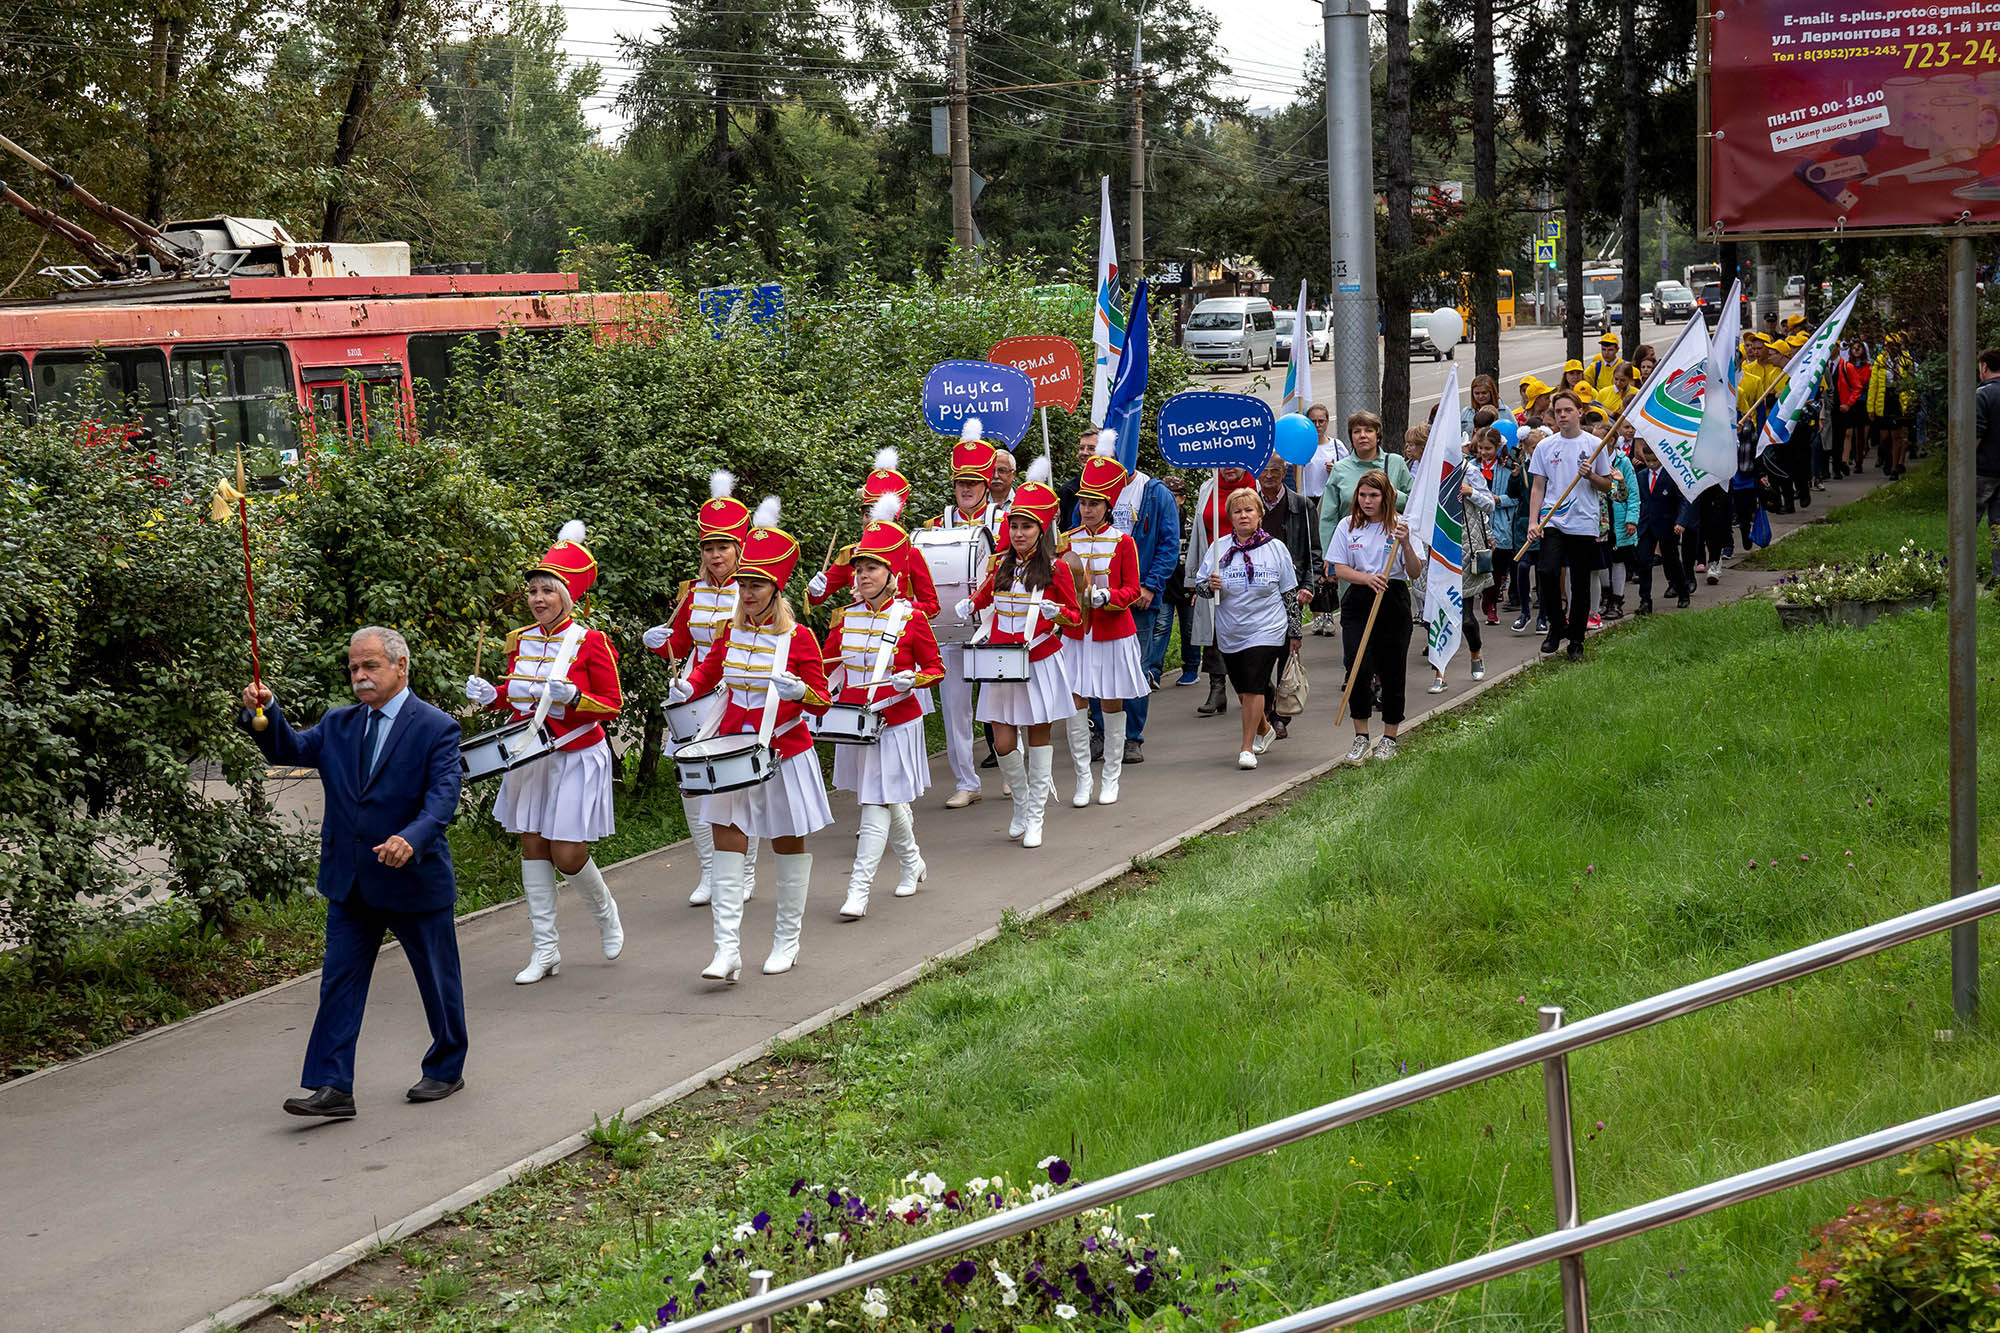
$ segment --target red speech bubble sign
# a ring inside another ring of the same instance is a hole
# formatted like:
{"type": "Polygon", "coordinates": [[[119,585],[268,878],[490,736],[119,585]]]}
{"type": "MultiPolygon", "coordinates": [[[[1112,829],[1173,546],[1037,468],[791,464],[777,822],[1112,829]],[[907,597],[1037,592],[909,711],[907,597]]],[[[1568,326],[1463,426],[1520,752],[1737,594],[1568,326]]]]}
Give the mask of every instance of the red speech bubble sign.
{"type": "Polygon", "coordinates": [[[1055,336],[1029,335],[1006,338],[994,344],[988,355],[988,361],[1017,368],[1035,382],[1035,407],[1058,406],[1073,412],[1080,400],[1082,388],[1082,362],[1075,345],[1067,339],[1055,336]]]}

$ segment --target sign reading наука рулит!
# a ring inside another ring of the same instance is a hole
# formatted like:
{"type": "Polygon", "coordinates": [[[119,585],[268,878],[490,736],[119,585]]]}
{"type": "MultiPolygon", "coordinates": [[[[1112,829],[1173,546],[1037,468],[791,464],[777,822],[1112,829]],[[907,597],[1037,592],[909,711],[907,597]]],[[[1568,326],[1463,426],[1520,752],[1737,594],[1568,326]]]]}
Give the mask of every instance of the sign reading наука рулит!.
{"type": "Polygon", "coordinates": [[[1249,395],[1191,390],[1172,396],[1160,409],[1158,424],[1159,448],[1166,461],[1175,467],[1197,469],[1235,467],[1255,472],[1262,469],[1274,448],[1275,417],[1271,406],[1249,395]]]}
{"type": "Polygon", "coordinates": [[[985,438],[1002,440],[1011,448],[1024,437],[1033,419],[1036,391],[1034,380],[1016,368],[984,361],[950,360],[937,364],[926,377],[923,392],[923,413],[927,426],[938,434],[956,436],[967,417],[980,418],[985,438]]]}

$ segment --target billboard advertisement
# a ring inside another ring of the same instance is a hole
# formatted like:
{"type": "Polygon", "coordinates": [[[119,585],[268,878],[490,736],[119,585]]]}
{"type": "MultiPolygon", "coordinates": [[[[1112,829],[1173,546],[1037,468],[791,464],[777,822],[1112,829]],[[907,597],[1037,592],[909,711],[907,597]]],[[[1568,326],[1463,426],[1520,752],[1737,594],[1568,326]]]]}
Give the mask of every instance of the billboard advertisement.
{"type": "Polygon", "coordinates": [[[1716,0],[1709,16],[1709,121],[1706,229],[1726,233],[1900,229],[2000,223],[2000,0],[1865,7],[1777,0],[1733,4],[1716,0]]]}

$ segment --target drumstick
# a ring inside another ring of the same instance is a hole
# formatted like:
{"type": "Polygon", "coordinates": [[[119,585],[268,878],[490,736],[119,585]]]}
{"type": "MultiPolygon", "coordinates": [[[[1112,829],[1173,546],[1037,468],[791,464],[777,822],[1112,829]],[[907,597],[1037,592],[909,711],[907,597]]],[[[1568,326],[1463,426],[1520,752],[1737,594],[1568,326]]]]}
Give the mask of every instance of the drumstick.
{"type": "Polygon", "coordinates": [[[691,579],[668,619],[669,636],[667,644],[670,676],[678,675],[677,662],[672,649],[671,629],[673,624],[679,617],[683,608],[687,605],[693,591],[695,580],[691,579]]]}
{"type": "Polygon", "coordinates": [[[483,661],[483,650],[484,636],[488,625],[483,621],[479,627],[476,642],[474,676],[479,676],[483,674],[481,668],[483,661]]]}

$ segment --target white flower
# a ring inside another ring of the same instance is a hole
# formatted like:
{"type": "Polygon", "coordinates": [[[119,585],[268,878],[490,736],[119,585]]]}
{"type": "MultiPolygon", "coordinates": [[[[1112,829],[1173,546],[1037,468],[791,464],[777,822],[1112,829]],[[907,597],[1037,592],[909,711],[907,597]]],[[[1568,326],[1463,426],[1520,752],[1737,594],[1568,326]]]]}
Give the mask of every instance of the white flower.
{"type": "Polygon", "coordinates": [[[1053,1186],[1046,1182],[1041,1182],[1036,1184],[1031,1188],[1030,1195],[1031,1200],[1038,1201],[1051,1196],[1054,1192],[1053,1186]]]}
{"type": "Polygon", "coordinates": [[[1010,1287],[1003,1290],[1001,1297],[1001,1305],[1010,1307],[1018,1304],[1018,1293],[1010,1287]]]}
{"type": "Polygon", "coordinates": [[[928,1172],[922,1178],[921,1185],[925,1192],[934,1198],[942,1196],[948,1188],[947,1183],[944,1179],[933,1172],[928,1172]]]}
{"type": "Polygon", "coordinates": [[[1177,1261],[1181,1259],[1181,1253],[1176,1246],[1169,1245],[1166,1252],[1170,1259],[1177,1261]]]}
{"type": "Polygon", "coordinates": [[[1075,1307],[1067,1304],[1059,1304],[1054,1308],[1057,1316],[1067,1321],[1074,1320],[1078,1312],[1075,1307]]]}
{"type": "Polygon", "coordinates": [[[1136,1219],[1143,1223],[1149,1222],[1157,1215],[1150,1213],[1141,1213],[1136,1215],[1136,1219]]]}
{"type": "Polygon", "coordinates": [[[1109,1225],[1099,1227],[1099,1234],[1101,1239],[1114,1244],[1121,1238],[1115,1228],[1109,1225]]]}
{"type": "Polygon", "coordinates": [[[996,1283],[1005,1290],[1012,1291],[1017,1285],[1010,1275],[998,1268],[996,1260],[994,1274],[996,1283]]]}
{"type": "Polygon", "coordinates": [[[705,1265],[699,1267],[692,1273],[687,1276],[686,1281],[692,1284],[703,1280],[707,1274],[705,1265]]]}
{"type": "Polygon", "coordinates": [[[1061,1159],[1056,1155],[1052,1154],[1040,1160],[1037,1165],[1039,1169],[1045,1170],[1052,1164],[1061,1159]]]}
{"type": "Polygon", "coordinates": [[[913,1170],[903,1178],[903,1183],[909,1184],[917,1182],[920,1177],[920,1172],[913,1170]]]}
{"type": "Polygon", "coordinates": [[[886,1318],[889,1312],[885,1292],[880,1288],[872,1287],[867,1290],[861,1307],[864,1314],[878,1320],[886,1318]]]}
{"type": "Polygon", "coordinates": [[[806,1308],[809,1312],[816,1313],[823,1311],[824,1307],[824,1303],[818,1299],[808,1302],[806,1308]]]}
{"type": "Polygon", "coordinates": [[[983,1192],[990,1182],[985,1177],[975,1177],[967,1182],[967,1188],[975,1194],[983,1192]]]}
{"type": "Polygon", "coordinates": [[[744,1240],[755,1234],[756,1229],[750,1221],[743,1221],[734,1227],[732,1233],[733,1239],[739,1242],[744,1240]]]}

